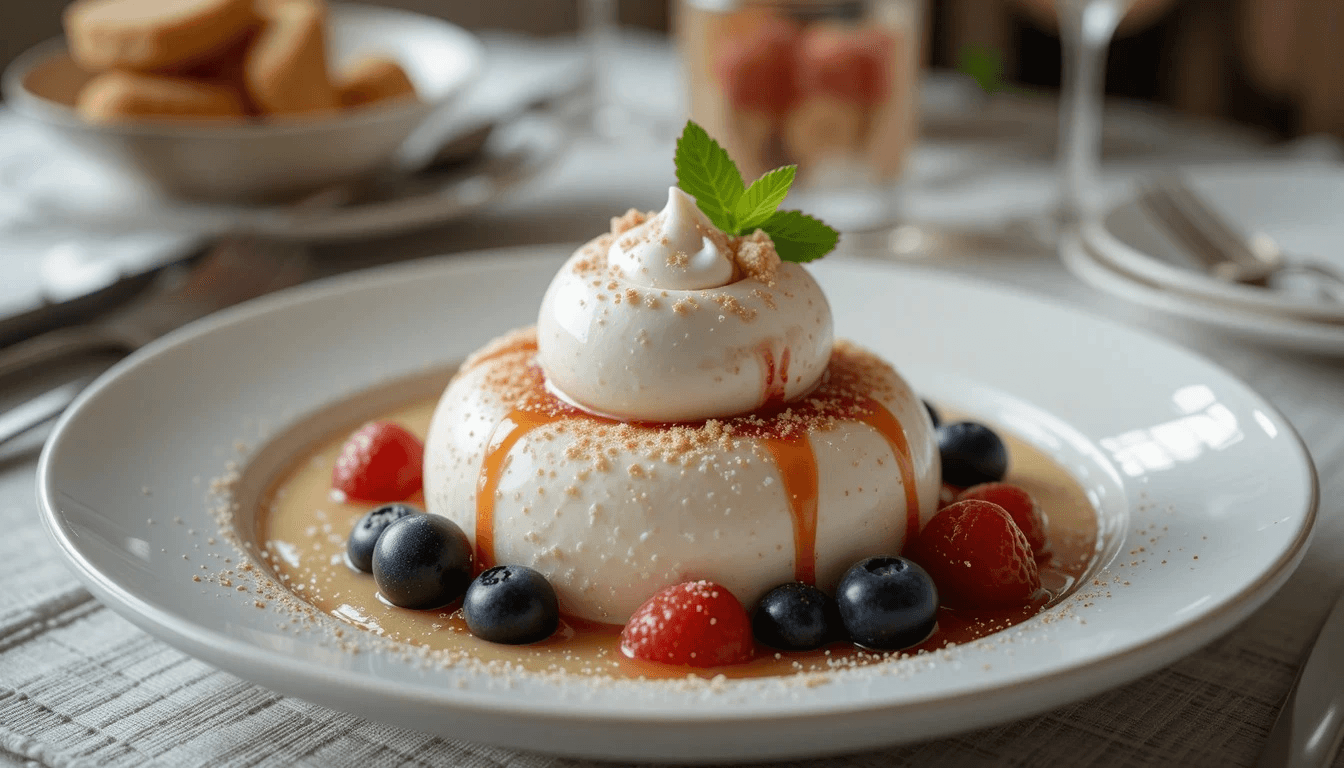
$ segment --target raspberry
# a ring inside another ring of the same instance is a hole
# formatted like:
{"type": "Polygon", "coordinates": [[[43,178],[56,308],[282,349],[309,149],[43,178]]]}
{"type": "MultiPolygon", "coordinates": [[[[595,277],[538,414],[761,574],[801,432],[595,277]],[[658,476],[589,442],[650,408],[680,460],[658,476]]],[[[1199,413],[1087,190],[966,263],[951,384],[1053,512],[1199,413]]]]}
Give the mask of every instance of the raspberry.
{"type": "Polygon", "coordinates": [[[648,661],[697,667],[711,667],[745,662],[752,657],[753,645],[751,622],[741,603],[725,587],[703,580],[673,585],[660,590],[635,611],[621,633],[621,651],[630,657],[648,661]]]}
{"type": "Polygon", "coordinates": [[[1025,536],[1002,507],[987,501],[968,500],[957,502],[939,511],[922,530],[909,556],[931,575],[945,606],[961,608],[1008,608],[1027,604],[1041,586],[1037,565],[1025,536]]]}
{"type": "Polygon", "coordinates": [[[874,30],[853,31],[833,29],[824,29],[806,34],[804,38],[801,55],[801,89],[808,94],[816,93],[827,94],[850,103],[862,105],[877,105],[885,99],[890,87],[890,65],[893,40],[885,33],[874,30]]]}
{"type": "Polygon", "coordinates": [[[1010,516],[1025,536],[1034,554],[1038,559],[1046,554],[1048,547],[1045,516],[1033,497],[1024,488],[1008,483],[997,482],[980,484],[964,490],[956,497],[956,501],[974,499],[993,503],[1003,508],[1010,516]]]}
{"type": "Polygon", "coordinates": [[[415,436],[397,424],[390,422],[369,422],[351,435],[344,444],[333,469],[332,485],[350,500],[365,502],[388,502],[406,500],[422,488],[423,446],[415,436]]]}
{"type": "Polygon", "coordinates": [[[740,39],[735,39],[725,46],[715,62],[715,72],[730,103],[735,109],[772,115],[782,115],[800,101],[796,57],[799,33],[796,25],[779,19],[771,19],[740,39]]]}

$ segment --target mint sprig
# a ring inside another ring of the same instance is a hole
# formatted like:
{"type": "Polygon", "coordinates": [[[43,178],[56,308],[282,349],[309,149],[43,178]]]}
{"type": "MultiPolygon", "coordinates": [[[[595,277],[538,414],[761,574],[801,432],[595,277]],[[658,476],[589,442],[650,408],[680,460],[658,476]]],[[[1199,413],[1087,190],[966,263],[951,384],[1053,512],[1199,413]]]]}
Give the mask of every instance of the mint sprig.
{"type": "Polygon", "coordinates": [[[804,263],[821,257],[835,248],[839,239],[839,233],[816,218],[795,210],[782,210],[774,212],[760,228],[769,234],[780,258],[785,261],[804,263]]]}
{"type": "Polygon", "coordinates": [[[736,211],[739,218],[738,224],[742,235],[765,225],[774,214],[786,196],[795,177],[796,167],[791,165],[768,172],[754,182],[742,194],[737,203],[736,211]]]}
{"type": "Polygon", "coordinates": [[[737,206],[745,191],[743,180],[735,164],[726,152],[697,124],[689,120],[678,142],[675,157],[678,186],[697,200],[697,205],[714,224],[725,231],[737,234],[737,206]]]}
{"type": "Polygon", "coordinates": [[[795,176],[796,166],[786,166],[766,173],[747,187],[731,157],[703,128],[689,120],[677,144],[675,161],[678,184],[681,189],[695,198],[698,207],[716,227],[731,235],[745,235],[760,229],[770,236],[781,259],[802,264],[817,259],[834,249],[839,239],[839,233],[819,220],[797,211],[777,209],[787,195],[795,176]]]}

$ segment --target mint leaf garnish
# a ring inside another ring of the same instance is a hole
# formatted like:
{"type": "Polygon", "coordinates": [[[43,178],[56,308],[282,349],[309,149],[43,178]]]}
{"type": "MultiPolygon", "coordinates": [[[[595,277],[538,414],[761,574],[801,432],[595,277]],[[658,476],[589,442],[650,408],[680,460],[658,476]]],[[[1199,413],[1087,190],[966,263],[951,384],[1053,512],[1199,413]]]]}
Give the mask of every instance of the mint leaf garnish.
{"type": "Polygon", "coordinates": [[[790,165],[768,172],[752,183],[738,201],[736,207],[736,214],[741,235],[752,231],[764,224],[776,210],[786,197],[796,172],[796,166],[790,165]]]}
{"type": "Polygon", "coordinates": [[[802,263],[820,258],[833,249],[839,241],[839,233],[819,220],[797,211],[776,211],[785,198],[796,174],[796,166],[786,166],[766,173],[746,188],[739,171],[726,151],[699,125],[689,120],[677,142],[675,161],[678,186],[696,199],[697,206],[716,227],[730,235],[743,236],[759,228],[770,236],[781,260],[802,263]]]}
{"type": "Polygon", "coordinates": [[[720,229],[731,234],[738,234],[737,204],[746,189],[739,171],[726,151],[708,135],[706,131],[694,122],[689,121],[677,143],[675,161],[678,186],[685,192],[694,197],[700,210],[720,229]]]}
{"type": "Polygon", "coordinates": [[[1003,67],[1002,58],[998,52],[993,49],[979,45],[967,45],[960,52],[957,70],[969,76],[988,94],[1003,90],[1003,67]]]}
{"type": "Polygon", "coordinates": [[[798,263],[804,263],[820,258],[832,250],[838,243],[839,233],[819,220],[797,210],[776,211],[761,227],[771,238],[778,254],[782,260],[798,263]]]}

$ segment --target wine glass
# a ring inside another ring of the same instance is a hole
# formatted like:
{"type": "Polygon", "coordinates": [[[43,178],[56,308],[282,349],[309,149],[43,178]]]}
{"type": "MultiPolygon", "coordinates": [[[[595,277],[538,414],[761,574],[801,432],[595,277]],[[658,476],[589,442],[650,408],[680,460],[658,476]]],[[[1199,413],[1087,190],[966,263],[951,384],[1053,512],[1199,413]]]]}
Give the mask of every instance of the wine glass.
{"type": "Polygon", "coordinates": [[[644,110],[625,103],[619,98],[612,73],[616,63],[619,27],[619,0],[582,0],[580,8],[580,28],[587,50],[591,107],[586,128],[591,136],[602,141],[618,141],[631,139],[657,138],[672,131],[670,125],[644,110]]]}
{"type": "Polygon", "coordinates": [[[1061,187],[1060,214],[1065,223],[1077,222],[1096,207],[1097,178],[1101,148],[1106,54],[1117,27],[1135,0],[1056,0],[1062,49],[1064,58],[1060,113],[1059,164],[1061,187]]]}
{"type": "Polygon", "coordinates": [[[590,129],[599,136],[606,136],[614,130],[619,119],[619,109],[615,104],[610,70],[612,66],[619,18],[618,0],[583,0],[580,11],[581,31],[587,50],[592,92],[592,109],[590,117],[590,129]]]}

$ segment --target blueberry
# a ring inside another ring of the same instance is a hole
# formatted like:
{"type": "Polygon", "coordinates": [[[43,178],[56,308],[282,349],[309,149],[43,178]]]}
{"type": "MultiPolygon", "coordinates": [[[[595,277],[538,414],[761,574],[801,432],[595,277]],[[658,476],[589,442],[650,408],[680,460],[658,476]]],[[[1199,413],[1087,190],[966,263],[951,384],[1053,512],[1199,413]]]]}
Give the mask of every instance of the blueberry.
{"type": "Polygon", "coordinates": [[[753,633],[758,641],[766,645],[784,650],[797,651],[815,649],[836,638],[839,633],[839,617],[833,600],[816,587],[800,582],[792,582],[775,587],[765,594],[757,606],[752,618],[753,633]]]}
{"type": "Polygon", "coordinates": [[[359,520],[349,534],[346,550],[349,564],[359,571],[371,572],[375,544],[385,529],[395,521],[412,514],[420,514],[421,510],[406,504],[393,503],[381,506],[370,511],[359,520]]]}
{"type": "Polygon", "coordinates": [[[490,568],[479,575],[467,590],[462,609],[468,627],[473,635],[489,642],[514,645],[533,643],[548,638],[556,631],[559,621],[558,601],[554,589],[543,575],[529,567],[510,565],[490,568]]]}
{"type": "Polygon", "coordinates": [[[374,546],[372,571],[380,592],[386,600],[396,606],[414,609],[436,608],[452,602],[463,594],[471,580],[472,560],[471,546],[462,530],[446,517],[425,514],[408,516],[394,522],[385,529],[374,546]]]}
{"type": "Polygon", "coordinates": [[[942,467],[942,482],[959,487],[967,487],[983,483],[1001,481],[1006,474],[1008,465],[1007,449],[1000,437],[987,427],[976,422],[958,422],[940,427],[937,431],[942,467]]]}
{"type": "Polygon", "coordinates": [[[941,416],[934,406],[926,400],[921,400],[930,417],[933,425],[936,428],[942,424],[941,416]]]}
{"type": "Polygon", "coordinates": [[[893,650],[909,647],[923,640],[934,628],[938,606],[938,595],[932,579],[920,566],[902,557],[894,556],[878,556],[866,559],[851,567],[843,576],[838,587],[836,601],[843,624],[852,641],[861,646],[882,650],[893,650]]]}

